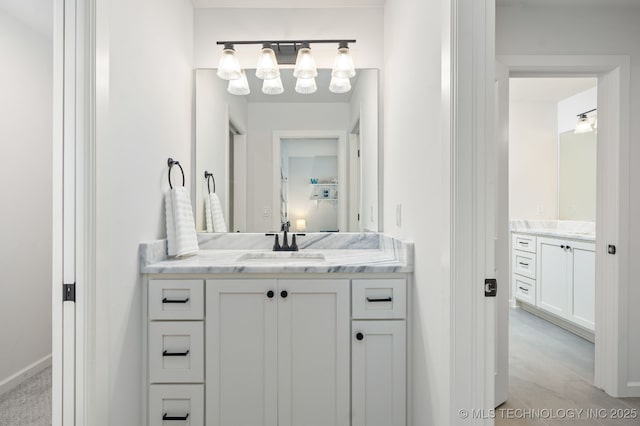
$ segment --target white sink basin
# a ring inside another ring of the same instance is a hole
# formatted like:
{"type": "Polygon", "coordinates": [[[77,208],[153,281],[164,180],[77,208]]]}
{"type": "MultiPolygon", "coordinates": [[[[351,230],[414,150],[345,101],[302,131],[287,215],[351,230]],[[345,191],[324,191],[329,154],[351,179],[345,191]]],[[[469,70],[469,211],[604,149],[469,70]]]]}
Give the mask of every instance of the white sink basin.
{"type": "Polygon", "coordinates": [[[247,253],[238,257],[237,261],[272,262],[276,261],[289,262],[321,262],[326,260],[324,254],[320,253],[294,252],[259,252],[255,253],[247,253]]]}

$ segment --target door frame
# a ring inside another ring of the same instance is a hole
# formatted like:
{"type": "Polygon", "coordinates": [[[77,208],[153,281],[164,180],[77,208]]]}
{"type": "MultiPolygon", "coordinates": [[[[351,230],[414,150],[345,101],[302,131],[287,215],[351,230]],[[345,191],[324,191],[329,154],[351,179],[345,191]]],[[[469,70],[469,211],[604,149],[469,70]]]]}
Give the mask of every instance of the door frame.
{"type": "Polygon", "coordinates": [[[640,396],[640,383],[628,383],[628,325],[629,263],[628,253],[629,241],[629,121],[630,57],[625,55],[506,55],[497,57],[498,61],[508,67],[510,77],[534,77],[589,76],[598,78],[598,122],[596,236],[596,303],[595,364],[594,385],[614,397],[640,396]],[[607,253],[608,244],[617,245],[617,254],[613,257],[607,253]]]}
{"type": "Polygon", "coordinates": [[[281,143],[282,139],[337,139],[338,143],[338,190],[340,195],[338,217],[338,229],[347,229],[348,223],[348,202],[348,187],[347,183],[348,175],[348,141],[347,132],[343,130],[278,130],[272,132],[272,162],[273,166],[272,195],[273,199],[272,208],[273,228],[276,232],[280,230],[280,193],[281,177],[280,173],[281,163],[281,143]]]}

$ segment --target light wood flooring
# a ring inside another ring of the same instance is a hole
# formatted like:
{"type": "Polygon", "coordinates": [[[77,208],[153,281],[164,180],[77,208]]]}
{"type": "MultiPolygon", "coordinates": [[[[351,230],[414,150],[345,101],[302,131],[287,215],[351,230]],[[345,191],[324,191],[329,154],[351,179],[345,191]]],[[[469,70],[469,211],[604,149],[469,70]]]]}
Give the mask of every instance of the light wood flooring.
{"type": "Polygon", "coordinates": [[[496,410],[496,425],[535,425],[544,426],[566,425],[587,426],[591,425],[632,426],[640,426],[640,398],[629,398],[619,399],[613,398],[593,386],[594,356],[594,345],[587,341],[565,330],[520,309],[510,309],[510,339],[509,343],[510,371],[509,400],[496,410]],[[544,419],[532,419],[530,415],[525,416],[515,409],[548,409],[556,418],[548,418],[548,414],[543,414],[544,419]],[[621,419],[611,419],[612,410],[620,409],[616,413],[632,413],[635,408],[637,414],[635,418],[621,419]],[[581,419],[559,418],[564,416],[561,410],[569,410],[577,415],[577,409],[585,409],[581,419]],[[585,412],[590,409],[605,409],[590,416],[585,412]],[[603,413],[607,413],[607,417],[603,418],[603,413]]]}

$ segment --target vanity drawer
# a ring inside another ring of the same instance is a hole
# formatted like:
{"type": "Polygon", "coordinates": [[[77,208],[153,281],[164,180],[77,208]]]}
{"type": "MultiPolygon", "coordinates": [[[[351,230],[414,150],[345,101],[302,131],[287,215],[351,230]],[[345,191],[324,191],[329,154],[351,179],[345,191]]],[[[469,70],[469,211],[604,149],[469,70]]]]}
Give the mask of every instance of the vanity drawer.
{"type": "Polygon", "coordinates": [[[354,319],[404,319],[406,316],[406,279],[368,279],[366,280],[352,280],[352,315],[354,319]]]}
{"type": "Polygon", "coordinates": [[[149,371],[149,382],[154,383],[200,383],[204,381],[204,331],[203,322],[192,322],[183,321],[179,322],[149,322],[149,345],[148,349],[149,371]]]}
{"type": "Polygon", "coordinates": [[[532,305],[535,305],[535,294],[536,292],[535,287],[536,281],[513,273],[513,282],[515,298],[520,301],[525,302],[532,305]]]}
{"type": "Polygon", "coordinates": [[[517,250],[513,250],[512,261],[512,272],[532,279],[536,279],[536,254],[531,253],[517,250]]]}
{"type": "Polygon", "coordinates": [[[512,249],[517,250],[525,251],[533,253],[536,253],[536,236],[531,235],[519,234],[512,234],[512,249]]]}
{"type": "Polygon", "coordinates": [[[202,320],[204,316],[204,285],[202,280],[149,280],[148,300],[149,320],[202,320]]]}
{"type": "Polygon", "coordinates": [[[149,389],[149,397],[148,426],[158,426],[173,425],[204,426],[204,385],[151,385],[149,389]]]}

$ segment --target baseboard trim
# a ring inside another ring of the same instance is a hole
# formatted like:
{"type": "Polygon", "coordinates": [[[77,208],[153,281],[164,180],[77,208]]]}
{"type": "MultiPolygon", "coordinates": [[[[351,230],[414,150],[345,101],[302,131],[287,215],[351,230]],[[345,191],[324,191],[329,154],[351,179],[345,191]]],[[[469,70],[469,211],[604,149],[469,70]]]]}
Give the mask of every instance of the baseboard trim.
{"type": "Polygon", "coordinates": [[[547,313],[523,302],[518,302],[518,307],[549,322],[550,322],[592,343],[595,343],[595,333],[594,333],[579,326],[569,322],[552,314],[547,313]]]}
{"type": "Polygon", "coordinates": [[[52,365],[52,355],[50,354],[39,360],[0,382],[0,396],[14,389],[22,383],[48,367],[52,365]]]}
{"type": "Polygon", "coordinates": [[[627,388],[624,397],[640,397],[640,382],[637,381],[627,382],[627,388]]]}

